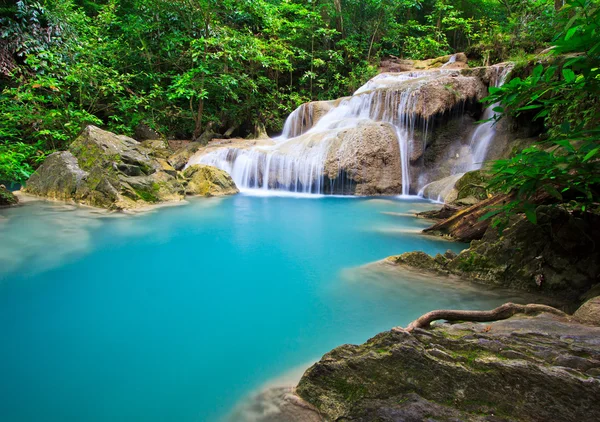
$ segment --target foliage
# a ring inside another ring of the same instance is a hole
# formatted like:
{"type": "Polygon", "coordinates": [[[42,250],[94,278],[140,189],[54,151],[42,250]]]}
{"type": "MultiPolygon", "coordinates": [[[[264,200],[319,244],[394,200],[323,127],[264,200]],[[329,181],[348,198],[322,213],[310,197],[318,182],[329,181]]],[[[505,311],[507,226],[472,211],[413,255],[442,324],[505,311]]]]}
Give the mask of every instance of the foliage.
{"type": "Polygon", "coordinates": [[[530,75],[524,78],[516,77],[500,88],[490,88],[489,103],[502,102],[503,107],[497,108],[498,112],[513,115],[524,113],[534,113],[534,119],[543,119],[548,130],[547,138],[530,148],[525,149],[511,159],[498,161],[494,164],[495,178],[491,181],[492,186],[516,194],[515,200],[487,215],[502,214],[495,222],[500,225],[515,212],[524,211],[531,221],[535,222],[534,199],[544,193],[563,203],[571,203],[574,207],[583,211],[598,207],[600,196],[600,110],[597,104],[597,99],[600,92],[600,3],[596,0],[568,0],[561,12],[561,26],[563,30],[556,39],[549,60],[545,63],[536,65],[530,75]]]}
{"type": "MultiPolygon", "coordinates": [[[[484,61],[504,59],[518,39],[527,51],[547,43],[553,30],[554,9],[552,0],[521,2],[511,0],[165,0],[20,0],[0,7],[0,143],[19,149],[17,142],[33,146],[44,154],[66,147],[84,125],[92,123],[120,133],[133,134],[139,124],[147,125],[166,137],[197,138],[206,130],[246,137],[264,127],[272,133],[281,130],[285,116],[304,101],[330,99],[349,95],[375,74],[379,58],[391,55],[403,58],[421,59],[470,49],[484,61]]],[[[36,165],[35,154],[24,154],[14,169],[36,165]]]]}

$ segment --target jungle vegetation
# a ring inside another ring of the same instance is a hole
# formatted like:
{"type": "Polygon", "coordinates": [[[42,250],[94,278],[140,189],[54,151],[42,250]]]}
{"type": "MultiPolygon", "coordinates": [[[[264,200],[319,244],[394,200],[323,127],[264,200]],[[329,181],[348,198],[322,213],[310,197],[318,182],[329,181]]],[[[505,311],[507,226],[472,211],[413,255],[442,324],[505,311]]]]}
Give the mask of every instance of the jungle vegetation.
{"type": "Polygon", "coordinates": [[[473,66],[513,60],[521,70],[501,88],[491,88],[489,102],[501,101],[499,115],[527,115],[544,121],[545,133],[538,144],[494,165],[494,188],[515,193],[515,200],[493,213],[525,211],[532,221],[536,220],[531,198],[542,190],[560,202],[572,203],[583,210],[597,206],[600,180],[599,153],[600,22],[597,0],[107,0],[0,0],[0,180],[24,181],[47,154],[66,148],[86,124],[95,124],[115,132],[132,135],[139,126],[152,129],[165,138],[199,139],[206,130],[243,137],[265,130],[273,134],[281,129],[285,116],[302,102],[347,96],[376,73],[379,60],[391,56],[412,59],[421,59],[465,51],[473,66]]]}

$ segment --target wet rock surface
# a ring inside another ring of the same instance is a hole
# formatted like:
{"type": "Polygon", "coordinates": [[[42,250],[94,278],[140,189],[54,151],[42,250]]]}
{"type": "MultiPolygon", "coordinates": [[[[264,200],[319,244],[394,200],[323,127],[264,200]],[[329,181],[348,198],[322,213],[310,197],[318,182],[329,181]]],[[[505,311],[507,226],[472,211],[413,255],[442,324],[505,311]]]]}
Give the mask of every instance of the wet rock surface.
{"type": "Polygon", "coordinates": [[[344,345],[331,351],[305,373],[296,390],[298,395],[316,407],[325,420],[384,421],[417,421],[432,420],[455,421],[592,421],[600,419],[600,404],[597,400],[600,390],[600,328],[582,325],[567,319],[546,313],[534,317],[516,316],[507,320],[489,323],[434,324],[429,330],[417,329],[408,334],[401,329],[381,333],[362,345],[344,345]]]}

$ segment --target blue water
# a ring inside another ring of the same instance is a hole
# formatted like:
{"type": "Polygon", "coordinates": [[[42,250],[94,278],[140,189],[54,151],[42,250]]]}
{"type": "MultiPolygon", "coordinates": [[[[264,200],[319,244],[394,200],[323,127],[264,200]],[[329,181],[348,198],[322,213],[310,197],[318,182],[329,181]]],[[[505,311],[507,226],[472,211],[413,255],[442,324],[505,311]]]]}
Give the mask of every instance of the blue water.
{"type": "Polygon", "coordinates": [[[0,422],[217,421],[228,415],[239,402],[270,380],[293,369],[307,365],[338,344],[363,342],[377,333],[408,322],[433,308],[486,308],[504,302],[498,295],[395,274],[378,276],[355,268],[390,255],[418,249],[433,253],[465,247],[412,233],[428,223],[403,214],[432,206],[426,203],[384,199],[258,197],[239,195],[223,199],[198,199],[185,206],[165,208],[144,215],[108,218],[87,209],[46,202],[31,202],[17,208],[0,210],[0,332],[3,340],[0,349],[0,422]]]}

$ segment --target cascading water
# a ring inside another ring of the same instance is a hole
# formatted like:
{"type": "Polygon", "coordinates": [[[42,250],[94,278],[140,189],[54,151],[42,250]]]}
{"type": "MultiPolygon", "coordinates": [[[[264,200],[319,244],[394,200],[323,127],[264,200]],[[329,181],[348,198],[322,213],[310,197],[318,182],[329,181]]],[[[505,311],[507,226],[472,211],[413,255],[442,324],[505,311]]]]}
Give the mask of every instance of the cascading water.
{"type": "MultiPolygon", "coordinates": [[[[434,181],[422,187],[417,195],[443,202],[446,195],[450,194],[456,183],[465,172],[481,169],[486,160],[488,151],[496,135],[496,123],[494,119],[495,115],[494,109],[500,106],[500,103],[494,103],[485,109],[481,118],[483,122],[476,127],[471,136],[469,142],[469,153],[466,155],[465,160],[456,165],[451,171],[451,175],[442,180],[434,181]],[[435,185],[435,195],[428,195],[427,190],[435,185]]],[[[503,85],[514,66],[510,63],[491,67],[496,73],[492,86],[499,87],[503,85]]]]}
{"type": "Polygon", "coordinates": [[[188,165],[205,164],[216,166],[228,172],[241,189],[285,190],[300,193],[327,193],[344,192],[343,183],[350,183],[342,178],[331,178],[326,182],[324,175],[324,165],[331,143],[341,131],[357,127],[360,122],[385,122],[393,125],[399,145],[402,174],[402,193],[407,196],[410,191],[409,146],[413,138],[418,116],[416,111],[418,96],[419,79],[428,80],[439,74],[434,72],[409,72],[400,74],[385,74],[379,75],[357,90],[353,96],[342,99],[335,105],[330,102],[321,102],[304,104],[291,113],[285,123],[282,135],[273,139],[273,144],[244,149],[222,148],[191,159],[188,165]],[[403,82],[411,82],[402,87],[403,82]]]}
{"type": "MultiPolygon", "coordinates": [[[[500,106],[499,101],[489,106],[484,112],[482,118],[485,122],[479,125],[474,132],[471,138],[472,162],[472,170],[480,169],[486,159],[486,155],[490,145],[496,133],[496,127],[495,122],[493,119],[495,115],[494,109],[500,106]]],[[[503,85],[513,66],[509,65],[501,68],[496,68],[498,72],[494,86],[499,87],[503,85]]]]}
{"type": "MultiPolygon", "coordinates": [[[[285,123],[281,136],[264,142],[260,145],[244,145],[240,147],[229,147],[213,148],[192,157],[187,165],[204,164],[215,166],[228,172],[240,189],[282,190],[298,193],[343,194],[353,194],[356,180],[361,178],[361,169],[331,165],[340,159],[332,145],[339,149],[340,140],[349,133],[367,125],[386,124],[393,129],[398,145],[400,169],[396,179],[401,179],[401,191],[403,195],[411,194],[411,156],[416,144],[415,130],[419,127],[421,138],[425,137],[420,148],[426,149],[428,119],[422,117],[429,98],[422,92],[422,88],[442,77],[460,77],[460,71],[452,69],[432,70],[380,74],[370,80],[351,96],[334,101],[322,101],[303,104],[290,114],[285,123]]],[[[473,142],[473,148],[484,155],[487,142],[473,142]]],[[[449,64],[457,59],[453,55],[449,64]]]]}

